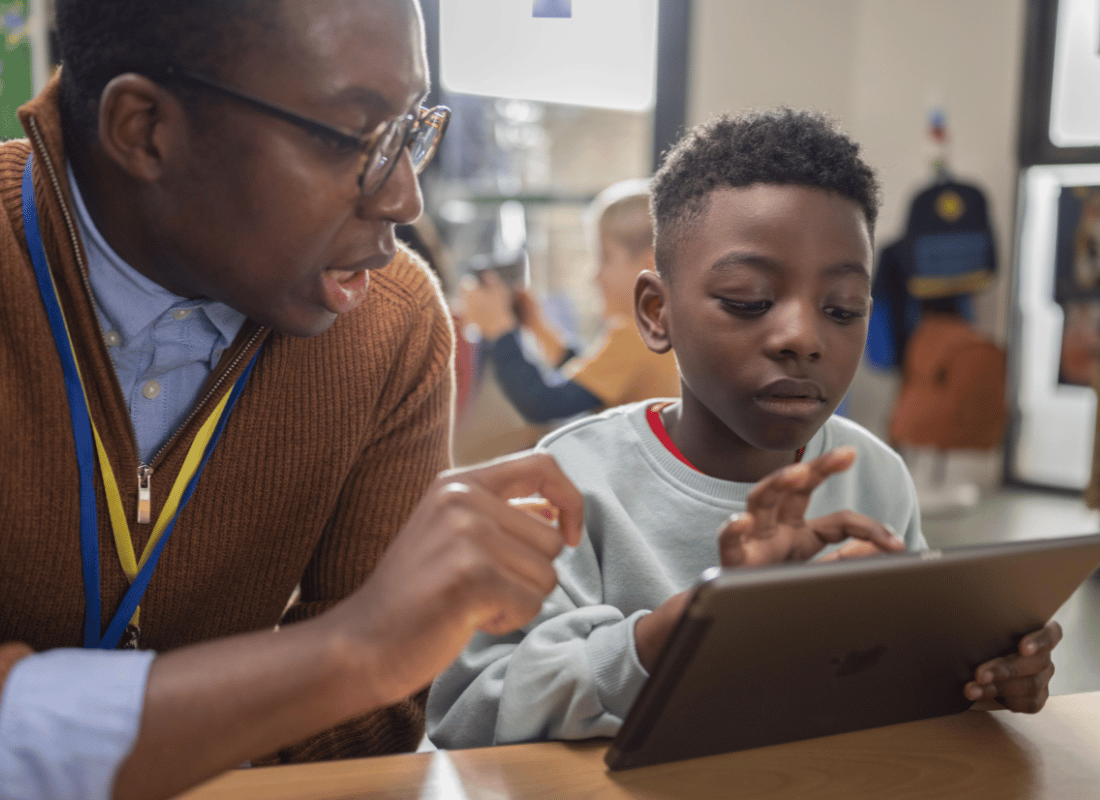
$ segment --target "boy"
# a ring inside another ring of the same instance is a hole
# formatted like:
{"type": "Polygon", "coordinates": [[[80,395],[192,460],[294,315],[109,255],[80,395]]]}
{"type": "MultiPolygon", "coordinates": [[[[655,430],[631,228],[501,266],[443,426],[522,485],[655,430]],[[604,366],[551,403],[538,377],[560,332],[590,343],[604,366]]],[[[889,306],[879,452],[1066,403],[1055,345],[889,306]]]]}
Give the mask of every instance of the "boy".
{"type": "Polygon", "coordinates": [[[544,316],[536,299],[524,289],[513,293],[495,274],[487,273],[484,283],[470,283],[463,291],[466,320],[479,326],[486,346],[485,354],[492,363],[503,392],[528,423],[540,424],[655,396],[678,395],[679,379],[673,357],[646,348],[633,321],[633,288],[638,274],[654,267],[653,235],[648,189],[644,180],[628,180],[612,185],[599,194],[585,214],[597,230],[598,269],[593,279],[603,299],[606,334],[591,352],[576,358],[544,316]],[[565,380],[549,385],[537,367],[527,361],[517,339],[520,325],[533,332],[548,363],[562,369],[565,380]]]}
{"type": "MultiPolygon", "coordinates": [[[[645,343],[656,352],[675,350],[681,376],[681,401],[644,401],[571,424],[541,442],[585,494],[587,538],[557,560],[559,584],[534,622],[508,637],[477,636],[456,663],[435,681],[428,703],[429,736],[441,747],[463,747],[548,738],[580,738],[615,734],[703,568],[811,558],[830,544],[851,539],[830,558],[925,546],[912,481],[898,455],[862,427],[831,415],[849,387],[863,351],[870,308],[871,241],[878,204],[875,176],[858,156],[858,147],[818,115],[783,110],[738,118],[722,117],[694,130],[672,151],[653,182],[657,272],[640,275],[635,290],[636,319],[645,343]]],[[[1054,623],[1022,640],[1020,654],[982,664],[964,690],[970,700],[999,697],[1012,709],[1034,711],[1043,705],[1051,672],[1050,651],[1061,635],[1054,623]]]]}

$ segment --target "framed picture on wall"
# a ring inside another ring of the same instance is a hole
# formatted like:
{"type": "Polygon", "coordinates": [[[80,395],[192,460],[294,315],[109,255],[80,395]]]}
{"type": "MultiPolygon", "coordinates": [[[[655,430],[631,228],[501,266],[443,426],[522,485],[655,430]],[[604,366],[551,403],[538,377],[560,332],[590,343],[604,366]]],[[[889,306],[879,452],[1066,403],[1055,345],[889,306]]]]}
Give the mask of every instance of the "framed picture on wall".
{"type": "Polygon", "coordinates": [[[1028,0],[1019,146],[1020,166],[1066,163],[1100,163],[1100,103],[1095,102],[1100,95],[1100,4],[1095,0],[1028,0]]]}
{"type": "Polygon", "coordinates": [[[1031,166],[1021,173],[1019,196],[1021,208],[1015,283],[1015,320],[1013,341],[1016,412],[1009,449],[1009,473],[1017,481],[1073,490],[1083,490],[1090,477],[1097,400],[1093,384],[1100,356],[1100,164],[1031,166]]]}

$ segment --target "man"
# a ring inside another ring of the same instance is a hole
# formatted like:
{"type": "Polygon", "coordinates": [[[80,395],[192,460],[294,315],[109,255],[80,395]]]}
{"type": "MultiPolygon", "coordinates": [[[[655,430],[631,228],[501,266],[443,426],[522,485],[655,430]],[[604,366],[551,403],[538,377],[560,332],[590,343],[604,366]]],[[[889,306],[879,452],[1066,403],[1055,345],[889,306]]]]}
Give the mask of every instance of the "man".
{"type": "Polygon", "coordinates": [[[29,138],[0,145],[0,728],[0,796],[167,797],[241,762],[350,756],[409,749],[422,734],[423,690],[477,629],[500,634],[529,620],[555,583],[552,559],[580,535],[581,500],[550,458],[528,456],[436,478],[447,463],[451,396],[450,329],[436,284],[393,240],[393,226],[413,220],[422,208],[415,175],[446,117],[419,109],[428,81],[419,11],[412,0],[58,0],[62,76],[19,113],[29,138]],[[504,501],[537,491],[562,510],[557,529],[504,501]],[[111,651],[120,640],[143,650],[111,651]],[[296,585],[302,596],[283,614],[296,585]]]}

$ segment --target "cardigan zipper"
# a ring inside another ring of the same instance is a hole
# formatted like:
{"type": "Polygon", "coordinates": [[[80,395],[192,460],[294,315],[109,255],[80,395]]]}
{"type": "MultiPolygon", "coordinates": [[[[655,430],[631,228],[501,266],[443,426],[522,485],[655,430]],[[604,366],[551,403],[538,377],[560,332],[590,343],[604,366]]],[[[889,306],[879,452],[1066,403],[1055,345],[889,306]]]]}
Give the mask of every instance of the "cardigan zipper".
{"type": "MultiPolygon", "coordinates": [[[[258,338],[266,332],[266,327],[260,326],[252,335],[246,344],[231,361],[197,403],[193,405],[191,411],[181,424],[151,458],[149,464],[140,463],[137,471],[138,487],[137,522],[141,524],[148,524],[151,520],[152,501],[151,496],[151,480],[154,470],[152,465],[157,463],[162,455],[176,439],[178,435],[194,418],[202,406],[213,397],[225,381],[225,377],[233,371],[243,358],[252,348],[258,338]]],[[[134,434],[136,442],[136,429],[134,434]]]]}
{"type": "MultiPolygon", "coordinates": [[[[190,413],[147,463],[139,463],[137,474],[137,506],[136,523],[147,524],[151,521],[152,498],[151,493],[151,480],[155,465],[164,453],[175,441],[180,433],[193,419],[199,410],[215,393],[224,382],[226,376],[234,370],[244,356],[267,330],[266,326],[259,326],[236,356],[193,407],[190,413]]],[[[32,116],[28,120],[42,159],[63,215],[83,283],[88,297],[93,297],[87,266],[84,261],[80,247],[80,241],[71,215],[66,203],[55,168],[50,159],[36,119],[32,116]]],[[[137,443],[136,428],[131,417],[127,412],[133,443],[137,443]]]]}

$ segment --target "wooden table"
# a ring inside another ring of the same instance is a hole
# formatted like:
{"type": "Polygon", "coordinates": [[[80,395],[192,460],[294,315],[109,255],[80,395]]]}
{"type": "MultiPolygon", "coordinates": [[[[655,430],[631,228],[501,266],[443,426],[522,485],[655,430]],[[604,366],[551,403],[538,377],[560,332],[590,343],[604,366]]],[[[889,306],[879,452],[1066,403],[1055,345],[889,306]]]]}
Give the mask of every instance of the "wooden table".
{"type": "Polygon", "coordinates": [[[420,800],[593,799],[672,800],[676,798],[751,798],[755,800],[862,800],[959,799],[966,800],[1076,800],[1100,797],[1100,692],[1053,697],[1039,715],[969,711],[946,717],[614,773],[607,771],[602,760],[607,740],[572,743],[546,743],[404,755],[348,761],[236,771],[220,777],[183,796],[188,800],[285,800],[292,798],[414,798],[420,800]]]}

